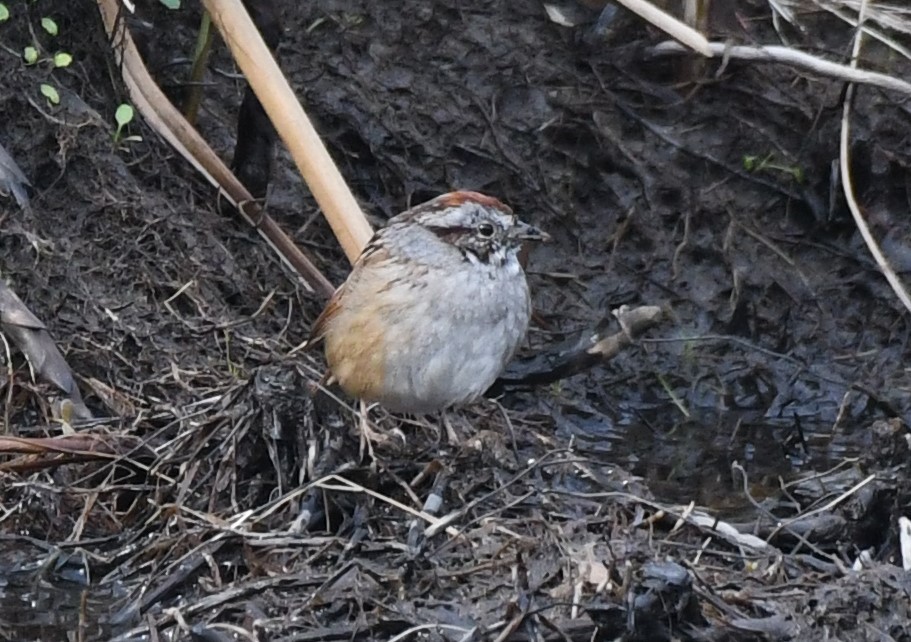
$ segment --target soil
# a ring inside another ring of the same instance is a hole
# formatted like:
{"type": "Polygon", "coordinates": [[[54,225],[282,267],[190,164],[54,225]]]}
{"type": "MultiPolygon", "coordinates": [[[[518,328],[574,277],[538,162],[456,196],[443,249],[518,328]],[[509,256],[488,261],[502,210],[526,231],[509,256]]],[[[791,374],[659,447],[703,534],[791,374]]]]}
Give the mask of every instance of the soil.
{"type": "MultiPolygon", "coordinates": [[[[856,231],[836,176],[844,84],[783,66],[650,55],[662,36],[628,13],[608,19],[574,4],[581,23],[571,28],[551,22],[541,2],[278,2],[283,28],[279,61],[356,195],[376,225],[408,206],[458,187],[496,195],[555,239],[531,254],[528,271],[537,315],[523,357],[611,323],[611,310],[623,304],[662,306],[664,323],[617,358],[549,386],[509,388],[500,399],[451,413],[463,442],[448,444],[438,418],[404,419],[373,410],[369,419],[393,438],[361,453],[358,416],[349,403],[313,393],[325,367],[319,353],[295,351],[323,305],[139,116],[124,132],[142,140],[118,140],[113,112],[126,97],[94,3],[9,3],[11,18],[0,24],[0,141],[31,182],[30,208],[0,196],[0,273],[60,345],[96,418],[75,430],[140,438],[144,447],[111,460],[23,466],[23,457],[5,456],[0,524],[0,630],[5,639],[75,639],[464,640],[718,639],[911,640],[908,578],[899,551],[898,518],[908,513],[909,319],[856,231]],[[46,58],[59,50],[73,54],[73,65],[55,69],[46,58]],[[61,104],[51,105],[39,90],[43,83],[57,87],[61,104]],[[19,52],[36,45],[42,59],[28,66],[19,52]],[[60,27],[55,37],[40,28],[46,15],[60,27]]],[[[866,218],[900,274],[911,269],[907,214],[911,157],[908,108],[899,95],[861,86],[851,118],[852,179],[866,218]]],[[[835,60],[844,60],[853,32],[825,13],[806,14],[804,31],[772,21],[767,2],[716,3],[707,28],[713,40],[777,44],[782,36],[835,60]]],[[[286,153],[278,152],[267,210],[336,284],[344,279],[348,265],[286,153]]],[[[196,5],[172,11],[148,0],[133,25],[153,74],[178,104],[184,98],[200,12],[196,5]]],[[[68,428],[52,418],[51,386],[34,381],[24,358],[11,345],[0,377],[5,431],[23,437],[55,436],[68,428]]],[[[207,73],[199,129],[228,161],[245,84],[223,46],[217,43],[207,73]]],[[[869,44],[863,65],[908,78],[909,62],[869,44]]]]}

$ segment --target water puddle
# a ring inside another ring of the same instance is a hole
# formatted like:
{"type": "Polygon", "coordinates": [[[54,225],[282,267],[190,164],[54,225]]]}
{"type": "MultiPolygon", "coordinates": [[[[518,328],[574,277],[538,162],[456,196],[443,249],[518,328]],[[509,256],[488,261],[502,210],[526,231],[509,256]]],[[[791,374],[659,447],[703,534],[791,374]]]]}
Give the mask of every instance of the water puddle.
{"type": "Polygon", "coordinates": [[[729,412],[692,411],[687,419],[672,405],[614,421],[602,414],[565,410],[559,422],[558,436],[565,440],[573,439],[576,451],[586,456],[609,461],[644,479],[658,500],[684,504],[691,502],[711,509],[721,516],[731,518],[756,510],[745,491],[757,502],[779,494],[781,484],[811,471],[823,471],[862,452],[863,446],[858,437],[832,431],[832,424],[804,419],[776,421],[729,412]],[[735,470],[735,464],[744,470],[735,470]]]}

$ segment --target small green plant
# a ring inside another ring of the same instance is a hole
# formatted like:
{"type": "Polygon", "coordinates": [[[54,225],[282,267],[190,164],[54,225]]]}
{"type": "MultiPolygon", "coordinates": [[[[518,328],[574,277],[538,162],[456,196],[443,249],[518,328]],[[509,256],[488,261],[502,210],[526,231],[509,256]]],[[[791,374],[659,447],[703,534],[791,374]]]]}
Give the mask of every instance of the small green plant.
{"type": "Polygon", "coordinates": [[[54,66],[58,68],[65,67],[69,66],[72,62],[72,57],[69,53],[65,52],[59,52],[53,56],[53,60],[54,66]]]}
{"type": "Polygon", "coordinates": [[[41,93],[48,101],[51,105],[55,106],[59,104],[60,98],[58,91],[54,86],[46,83],[42,83],[39,88],[41,93]]]}
{"type": "Polygon", "coordinates": [[[113,137],[114,143],[118,145],[122,143],[131,142],[137,142],[143,139],[137,135],[123,136],[124,128],[134,119],[134,110],[131,105],[125,103],[118,106],[114,115],[117,128],[113,137]]]}
{"type": "MultiPolygon", "coordinates": [[[[54,69],[69,67],[73,61],[73,56],[65,51],[59,51],[51,55],[44,50],[34,29],[30,30],[33,39],[32,43],[22,48],[22,59],[27,66],[34,66],[39,64],[54,69]]],[[[61,99],[57,87],[49,82],[39,83],[39,92],[47,101],[49,105],[54,106],[59,105],[61,99]]],[[[46,34],[53,38],[59,35],[59,27],[56,21],[47,15],[40,19],[40,26],[46,34]]],[[[0,2],[0,23],[10,18],[8,8],[5,3],[0,2]]]]}
{"type": "MultiPolygon", "coordinates": [[[[50,62],[53,67],[60,68],[69,66],[73,60],[72,55],[67,52],[58,52],[50,58],[45,59],[46,62],[50,62]]],[[[26,46],[23,50],[22,58],[27,65],[33,65],[39,62],[39,52],[37,48],[33,46],[26,46]]]]}
{"type": "Polygon", "coordinates": [[[161,4],[163,4],[167,9],[175,10],[180,8],[180,0],[160,0],[161,4]]]}
{"type": "Polygon", "coordinates": [[[790,175],[792,179],[799,183],[803,183],[805,178],[804,170],[799,166],[795,165],[785,165],[776,162],[773,154],[769,154],[764,157],[760,157],[755,155],[745,155],[743,158],[743,166],[748,172],[777,171],[790,175]]]}
{"type": "MultiPolygon", "coordinates": [[[[23,52],[23,59],[27,65],[34,65],[40,61],[41,52],[39,43],[36,41],[31,45],[24,47],[23,52]]],[[[72,55],[65,51],[61,51],[48,58],[42,60],[48,62],[55,68],[60,68],[69,66],[72,62],[72,55]]],[[[41,18],[40,22],[44,31],[52,37],[56,37],[59,33],[59,28],[55,20],[46,16],[41,18]]]]}
{"type": "Polygon", "coordinates": [[[53,36],[57,36],[59,31],[57,24],[52,18],[48,17],[43,17],[41,20],[41,26],[49,35],[53,36]]]}
{"type": "Polygon", "coordinates": [[[9,11],[7,7],[4,3],[0,3],[0,22],[4,22],[9,19],[10,15],[9,11]]]}

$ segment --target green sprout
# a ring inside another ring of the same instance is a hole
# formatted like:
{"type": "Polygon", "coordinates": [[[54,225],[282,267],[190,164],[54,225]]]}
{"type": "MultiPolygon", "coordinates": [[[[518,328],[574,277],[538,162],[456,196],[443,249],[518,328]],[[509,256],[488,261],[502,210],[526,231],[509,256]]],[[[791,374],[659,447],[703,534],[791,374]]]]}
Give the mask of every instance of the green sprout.
{"type": "Polygon", "coordinates": [[[160,0],[161,4],[163,4],[167,9],[175,10],[180,8],[180,0],[160,0]]]}
{"type": "Polygon", "coordinates": [[[40,92],[48,101],[52,105],[58,105],[60,101],[60,97],[58,92],[54,86],[45,83],[40,84],[40,92]]]}
{"type": "Polygon", "coordinates": [[[54,36],[58,35],[59,30],[56,22],[52,18],[48,17],[43,17],[41,20],[41,26],[49,35],[54,36]]]}
{"type": "MultiPolygon", "coordinates": [[[[40,64],[51,69],[68,67],[73,63],[73,57],[69,52],[59,51],[51,56],[41,45],[38,38],[32,29],[33,41],[31,45],[23,47],[21,56],[25,64],[29,66],[40,64]]],[[[54,85],[46,83],[39,84],[39,90],[51,106],[57,106],[60,102],[60,94],[54,85]]],[[[56,37],[59,33],[59,26],[53,18],[46,16],[40,19],[41,28],[52,37],[56,37]]],[[[6,21],[9,17],[9,11],[5,3],[0,2],[0,22],[6,21]]]]}
{"type": "Polygon", "coordinates": [[[4,22],[9,19],[10,15],[9,11],[7,7],[4,3],[0,3],[0,22],[4,22]]]}
{"type": "Polygon", "coordinates": [[[123,131],[126,126],[131,123],[134,117],[134,110],[131,105],[125,103],[119,105],[115,112],[115,120],[117,124],[117,128],[114,134],[113,139],[115,144],[119,144],[123,142],[137,142],[143,139],[137,135],[123,136],[123,131]]]}
{"type": "Polygon", "coordinates": [[[750,172],[771,171],[778,171],[790,175],[792,179],[799,183],[803,183],[805,178],[804,170],[799,165],[786,165],[778,163],[774,160],[774,155],[770,153],[764,157],[760,157],[755,155],[744,155],[743,160],[743,168],[750,172]]]}

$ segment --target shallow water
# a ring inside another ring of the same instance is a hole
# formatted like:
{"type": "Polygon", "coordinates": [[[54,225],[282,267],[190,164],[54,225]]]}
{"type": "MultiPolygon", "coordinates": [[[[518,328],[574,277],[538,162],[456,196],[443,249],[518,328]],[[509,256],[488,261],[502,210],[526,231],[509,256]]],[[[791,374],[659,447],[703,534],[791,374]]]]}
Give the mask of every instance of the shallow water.
{"type": "Polygon", "coordinates": [[[573,439],[578,453],[595,458],[607,460],[644,479],[658,500],[674,503],[694,502],[699,506],[710,508],[720,516],[733,517],[754,511],[753,504],[745,492],[745,486],[753,500],[760,501],[779,492],[780,484],[810,471],[822,471],[860,453],[863,447],[858,437],[832,430],[832,424],[807,420],[771,421],[767,419],[752,419],[729,412],[723,414],[707,411],[690,410],[690,417],[686,418],[672,405],[614,421],[602,414],[564,412],[558,432],[560,439],[573,439]],[[747,478],[733,467],[735,463],[743,468],[747,478]]]}

